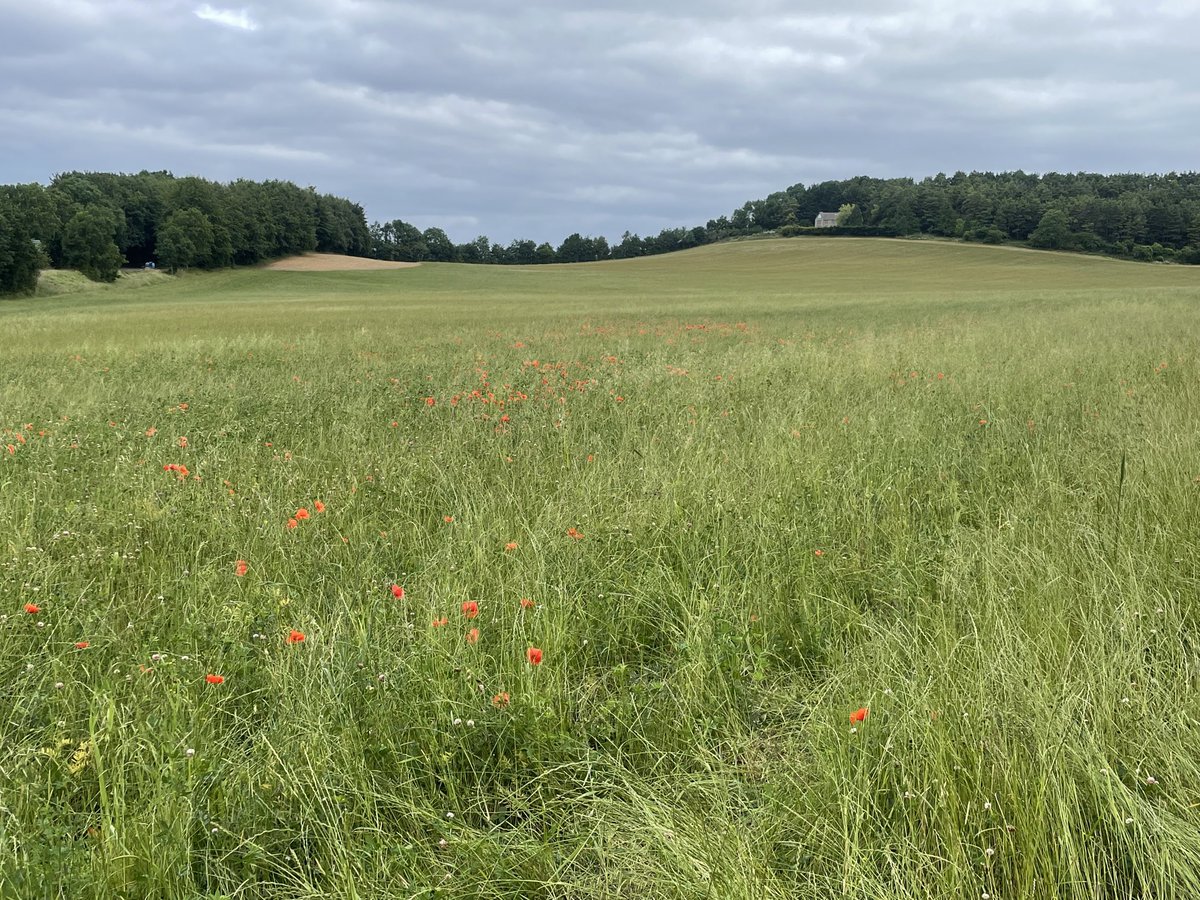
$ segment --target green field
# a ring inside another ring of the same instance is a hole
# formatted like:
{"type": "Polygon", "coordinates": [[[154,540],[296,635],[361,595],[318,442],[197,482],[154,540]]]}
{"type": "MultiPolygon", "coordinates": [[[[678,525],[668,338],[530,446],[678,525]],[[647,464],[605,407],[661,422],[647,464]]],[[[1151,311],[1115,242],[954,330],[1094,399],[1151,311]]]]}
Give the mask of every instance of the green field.
{"type": "Polygon", "coordinates": [[[993,898],[1200,897],[1200,270],[950,243],[800,238],[728,244],[642,260],[534,268],[433,265],[391,272],[298,273],[240,270],[0,303],[0,897],[123,898],[993,898]]]}

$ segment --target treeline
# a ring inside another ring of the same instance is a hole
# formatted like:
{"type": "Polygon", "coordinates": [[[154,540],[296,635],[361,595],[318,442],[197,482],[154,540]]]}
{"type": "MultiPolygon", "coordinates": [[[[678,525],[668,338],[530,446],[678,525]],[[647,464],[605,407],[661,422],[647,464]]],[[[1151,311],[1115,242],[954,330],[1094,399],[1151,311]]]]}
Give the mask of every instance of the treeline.
{"type": "Polygon", "coordinates": [[[658,236],[643,238],[626,232],[620,243],[611,246],[605,237],[587,237],[574,232],[556,247],[548,242],[538,243],[531,240],[517,239],[508,244],[493,243],[484,235],[464,244],[454,244],[441,228],[420,229],[400,219],[383,224],[375,223],[371,228],[373,256],[384,260],[523,265],[585,262],[660,254],[707,244],[722,238],[711,236],[705,228],[664,229],[658,236]]]}
{"type": "Polygon", "coordinates": [[[151,262],[166,269],[213,268],[249,264],[298,253],[317,251],[366,256],[371,250],[371,237],[362,207],[347,200],[283,181],[219,183],[196,177],[177,178],[167,172],[142,172],[137,174],[67,173],[56,176],[48,186],[33,184],[0,186],[0,293],[28,293],[35,288],[38,268],[49,266],[76,268],[94,280],[113,281],[123,265],[141,266],[151,262]]]}
{"type": "Polygon", "coordinates": [[[371,227],[372,254],[382,259],[507,264],[579,262],[655,255],[760,233],[875,236],[930,235],[991,243],[1018,242],[1040,248],[1100,253],[1135,259],[1200,263],[1200,174],[1135,175],[1057,174],[1036,175],[1019,172],[940,175],[922,180],[861,178],[789,187],[697,227],[666,229],[654,236],[643,237],[627,232],[613,246],[604,238],[572,234],[557,246],[520,239],[503,246],[484,237],[456,246],[440,228],[421,230],[401,220],[371,227]],[[813,229],[817,213],[844,211],[837,228],[813,229]]]}
{"type": "Polygon", "coordinates": [[[1039,248],[1099,253],[1148,261],[1155,260],[1200,264],[1200,173],[1154,175],[1046,174],[1042,176],[1020,172],[941,175],[923,180],[858,178],[795,186],[743,206],[726,221],[736,234],[787,229],[783,233],[807,233],[818,213],[851,207],[848,215],[839,218],[839,228],[881,229],[897,235],[925,234],[991,243],[1020,242],[1039,248]]]}
{"type": "Polygon", "coordinates": [[[312,251],[376,257],[387,260],[531,265],[632,258],[666,253],[759,233],[882,236],[930,235],[991,243],[1018,242],[1040,248],[1100,253],[1141,260],[1200,264],[1200,173],[1155,175],[1033,174],[1018,172],[940,175],[922,180],[861,178],[789,187],[694,228],[669,228],[647,238],[626,232],[618,243],[574,233],[557,245],[518,239],[504,245],[482,237],[457,245],[439,228],[420,229],[402,220],[368,226],[361,205],[284,181],[220,183],[158,171],[127,175],[73,172],[56,176],[48,187],[37,184],[0,186],[0,294],[33,292],[39,269],[50,265],[77,268],[96,280],[114,280],[120,267],[151,262],[168,269],[225,267],[312,251]],[[837,229],[813,229],[817,213],[840,211],[837,229]]]}

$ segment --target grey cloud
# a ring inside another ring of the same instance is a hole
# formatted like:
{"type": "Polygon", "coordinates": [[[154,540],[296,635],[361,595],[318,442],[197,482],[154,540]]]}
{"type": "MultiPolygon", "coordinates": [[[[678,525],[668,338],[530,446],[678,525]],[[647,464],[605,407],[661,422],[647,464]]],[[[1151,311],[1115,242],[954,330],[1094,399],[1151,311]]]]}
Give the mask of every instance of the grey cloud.
{"type": "Polygon", "coordinates": [[[65,169],[168,169],[216,178],[287,178],[363,202],[370,217],[443,227],[460,241],[482,232],[505,242],[519,236],[557,241],[574,229],[608,235],[699,223],[788,184],[863,174],[920,176],[953,169],[1163,170],[1192,168],[1200,118],[1200,66],[1190,48],[1200,30],[1200,3],[1179,1],[1147,6],[1097,0],[1026,0],[989,6],[934,0],[905,3],[872,0],[838,12],[815,0],[699,0],[651,4],[621,0],[568,9],[548,0],[503,7],[477,0],[451,0],[433,5],[379,0],[268,0],[143,3],[126,0],[52,0],[37,6],[0,0],[0,135],[5,181],[43,180],[65,169]]]}

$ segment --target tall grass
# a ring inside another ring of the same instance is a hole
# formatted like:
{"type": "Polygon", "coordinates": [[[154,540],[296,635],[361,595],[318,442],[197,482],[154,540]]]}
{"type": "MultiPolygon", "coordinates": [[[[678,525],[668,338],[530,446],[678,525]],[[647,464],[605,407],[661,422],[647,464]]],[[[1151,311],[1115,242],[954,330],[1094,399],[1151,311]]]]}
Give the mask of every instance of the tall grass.
{"type": "Polygon", "coordinates": [[[1160,898],[1200,895],[1200,702],[1197,698],[1199,272],[1042,254],[901,242],[758,242],[634,262],[525,270],[432,266],[392,273],[316,274],[245,272],[189,277],[130,293],[84,294],[0,305],[0,516],[6,543],[0,564],[0,896],[215,898],[565,897],[1160,898]]]}

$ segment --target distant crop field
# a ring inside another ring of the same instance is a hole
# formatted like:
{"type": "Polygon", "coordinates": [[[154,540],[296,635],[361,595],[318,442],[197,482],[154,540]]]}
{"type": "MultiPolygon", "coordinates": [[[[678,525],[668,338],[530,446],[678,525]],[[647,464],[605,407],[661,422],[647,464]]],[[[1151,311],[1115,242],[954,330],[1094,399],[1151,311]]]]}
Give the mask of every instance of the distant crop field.
{"type": "Polygon", "coordinates": [[[643,260],[529,268],[429,264],[393,271],[243,271],[151,277],[138,291],[87,290],[0,305],[0,896],[94,898],[676,897],[681,898],[1168,898],[1200,895],[1200,270],[924,241],[809,240],[743,242],[643,260]]]}

